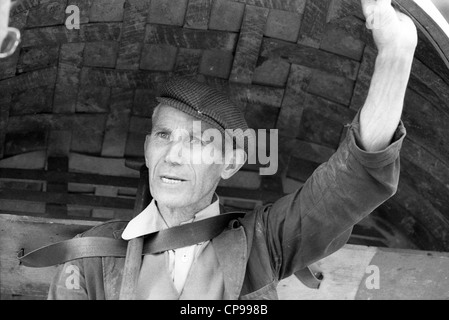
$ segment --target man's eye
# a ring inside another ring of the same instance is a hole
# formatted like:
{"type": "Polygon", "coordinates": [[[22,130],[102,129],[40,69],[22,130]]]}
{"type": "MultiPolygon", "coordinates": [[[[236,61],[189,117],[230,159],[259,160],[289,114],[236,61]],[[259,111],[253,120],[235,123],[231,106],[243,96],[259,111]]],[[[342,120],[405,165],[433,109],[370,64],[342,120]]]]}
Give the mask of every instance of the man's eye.
{"type": "Polygon", "coordinates": [[[163,139],[168,139],[170,138],[170,134],[166,132],[156,132],[156,137],[163,139]]]}

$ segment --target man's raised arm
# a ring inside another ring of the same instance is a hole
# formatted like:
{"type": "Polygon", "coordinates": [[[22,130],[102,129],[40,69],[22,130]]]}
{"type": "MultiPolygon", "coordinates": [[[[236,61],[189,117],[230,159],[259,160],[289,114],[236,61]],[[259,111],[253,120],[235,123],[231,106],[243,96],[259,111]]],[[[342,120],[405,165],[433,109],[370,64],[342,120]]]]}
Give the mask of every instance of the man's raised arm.
{"type": "Polygon", "coordinates": [[[399,12],[395,11],[391,5],[391,0],[362,0],[362,5],[368,28],[372,29],[374,40],[379,51],[376,61],[368,96],[360,115],[360,142],[365,151],[374,152],[385,149],[391,142],[401,118],[405,94],[411,70],[414,53],[417,43],[417,33],[415,25],[409,17],[399,12]]]}

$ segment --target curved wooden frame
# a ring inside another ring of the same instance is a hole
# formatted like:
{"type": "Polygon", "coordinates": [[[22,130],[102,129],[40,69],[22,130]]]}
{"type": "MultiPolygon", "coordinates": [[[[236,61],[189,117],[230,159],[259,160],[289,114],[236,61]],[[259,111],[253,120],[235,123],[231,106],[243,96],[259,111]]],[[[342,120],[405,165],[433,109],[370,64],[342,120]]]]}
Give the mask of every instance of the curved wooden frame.
{"type": "Polygon", "coordinates": [[[414,21],[418,28],[427,38],[433,45],[438,52],[447,67],[449,68],[449,38],[436,22],[417,4],[413,1],[407,0],[392,0],[402,11],[410,16],[414,21]]]}

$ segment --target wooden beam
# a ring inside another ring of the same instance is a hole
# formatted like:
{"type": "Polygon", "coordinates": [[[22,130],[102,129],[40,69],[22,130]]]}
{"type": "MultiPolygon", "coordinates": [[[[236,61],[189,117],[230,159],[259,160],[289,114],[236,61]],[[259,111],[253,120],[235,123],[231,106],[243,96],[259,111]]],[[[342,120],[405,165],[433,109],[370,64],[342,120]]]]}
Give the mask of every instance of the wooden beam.
{"type": "MultiPolygon", "coordinates": [[[[68,157],[49,157],[47,160],[47,165],[49,170],[53,170],[57,172],[68,172],[68,157]]],[[[67,215],[67,205],[58,203],[46,203],[46,213],[57,216],[63,216],[67,215]]],[[[47,186],[46,192],[68,193],[68,185],[66,181],[60,181],[54,180],[56,181],[48,181],[47,186]]]]}
{"type": "Polygon", "coordinates": [[[96,196],[72,194],[51,192],[45,192],[11,189],[2,189],[0,192],[0,199],[29,201],[38,202],[43,202],[59,204],[68,204],[84,206],[89,206],[107,208],[132,209],[134,206],[134,199],[96,196]]]}
{"type": "Polygon", "coordinates": [[[0,168],[0,178],[10,179],[27,180],[49,181],[66,182],[84,184],[101,185],[122,187],[129,188],[137,188],[139,179],[137,178],[102,175],[84,173],[64,172],[49,171],[25,169],[6,169],[0,168]]]}

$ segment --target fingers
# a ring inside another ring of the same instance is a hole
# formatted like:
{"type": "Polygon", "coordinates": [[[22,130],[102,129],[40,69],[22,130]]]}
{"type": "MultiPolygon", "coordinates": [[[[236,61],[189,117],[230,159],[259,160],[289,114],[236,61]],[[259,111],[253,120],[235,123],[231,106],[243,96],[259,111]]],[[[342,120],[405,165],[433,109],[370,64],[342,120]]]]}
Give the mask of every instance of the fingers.
{"type": "Polygon", "coordinates": [[[364,14],[366,19],[367,18],[374,13],[372,12],[381,8],[392,7],[392,3],[391,0],[361,0],[362,8],[364,14]]]}
{"type": "Polygon", "coordinates": [[[386,27],[395,25],[399,20],[396,11],[391,4],[391,0],[361,0],[362,2],[364,13],[366,20],[366,27],[371,30],[376,29],[381,29],[386,27]]]}

